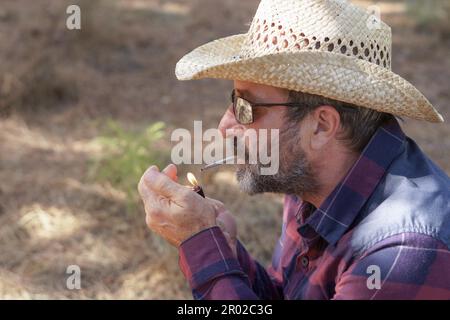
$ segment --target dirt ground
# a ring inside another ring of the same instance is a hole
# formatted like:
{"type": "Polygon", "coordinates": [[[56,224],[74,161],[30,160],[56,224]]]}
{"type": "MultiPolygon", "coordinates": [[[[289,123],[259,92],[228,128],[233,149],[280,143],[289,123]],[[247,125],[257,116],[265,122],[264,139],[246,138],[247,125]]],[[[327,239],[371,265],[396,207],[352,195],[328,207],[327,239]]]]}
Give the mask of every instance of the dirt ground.
{"type": "MultiPolygon", "coordinates": [[[[104,119],[114,119],[127,128],[141,128],[156,121],[163,121],[168,125],[167,132],[176,127],[193,129],[193,120],[203,120],[205,126],[213,127],[217,124],[226,105],[231,82],[211,80],[178,83],[174,74],[175,64],[182,55],[201,44],[223,36],[246,32],[259,1],[167,0],[62,1],[58,0],[2,0],[0,8],[0,298],[25,299],[148,299],[191,298],[190,292],[178,268],[176,251],[146,229],[143,210],[128,211],[124,193],[108,184],[91,181],[88,177],[89,162],[93,155],[102,153],[93,141],[100,135],[104,119]],[[65,30],[66,6],[72,3],[80,3],[82,10],[82,32],[65,30]],[[70,265],[80,265],[82,290],[66,289],[66,268],[70,265]]],[[[433,33],[418,30],[406,13],[403,1],[381,1],[382,18],[394,28],[393,70],[413,83],[428,97],[446,119],[450,119],[450,40],[433,33]]],[[[257,259],[269,263],[272,249],[280,231],[282,197],[274,195],[245,196],[239,192],[231,171],[223,170],[206,177],[208,195],[224,202],[238,218],[240,239],[257,259]]],[[[437,125],[408,120],[402,126],[433,160],[450,174],[450,127],[448,123],[437,125]]],[[[372,1],[355,1],[364,6],[371,5],[372,1]]]]}

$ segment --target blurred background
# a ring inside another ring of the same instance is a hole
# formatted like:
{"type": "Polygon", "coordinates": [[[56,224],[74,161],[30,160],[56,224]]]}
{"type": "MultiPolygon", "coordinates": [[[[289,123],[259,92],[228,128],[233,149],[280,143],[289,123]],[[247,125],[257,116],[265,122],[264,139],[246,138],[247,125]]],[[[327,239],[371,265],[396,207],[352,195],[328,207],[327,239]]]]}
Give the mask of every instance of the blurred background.
{"type": "MultiPolygon", "coordinates": [[[[178,267],[177,251],[146,229],[143,212],[135,187],[144,170],[151,164],[166,165],[170,160],[170,132],[179,127],[193,130],[193,120],[204,120],[204,128],[216,127],[226,107],[231,86],[231,81],[209,80],[178,82],[174,74],[175,63],[187,52],[202,44],[220,37],[246,32],[260,0],[0,0],[0,298],[145,299],[192,298],[178,267]],[[66,29],[66,7],[77,3],[81,9],[82,31],[66,29]],[[81,290],[68,290],[66,269],[70,264],[81,267],[81,290]]],[[[382,17],[393,29],[393,70],[413,83],[424,93],[446,119],[450,120],[450,0],[355,1],[362,6],[380,5],[382,17]]],[[[273,247],[280,232],[282,197],[273,195],[245,196],[238,191],[231,167],[214,171],[200,177],[207,195],[223,201],[238,219],[240,238],[254,257],[264,264],[269,263],[273,247]]],[[[448,123],[436,125],[406,119],[402,126],[434,161],[450,173],[450,127],[448,123]]],[[[198,167],[182,166],[180,176],[183,183],[186,171],[198,172],[198,167]]]]}

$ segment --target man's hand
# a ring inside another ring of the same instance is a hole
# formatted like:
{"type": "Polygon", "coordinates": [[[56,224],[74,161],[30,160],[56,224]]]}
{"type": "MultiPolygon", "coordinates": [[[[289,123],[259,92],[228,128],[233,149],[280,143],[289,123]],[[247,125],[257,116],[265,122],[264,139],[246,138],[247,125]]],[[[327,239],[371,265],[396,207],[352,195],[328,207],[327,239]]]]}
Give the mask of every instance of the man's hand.
{"type": "Polygon", "coordinates": [[[184,240],[205,229],[216,226],[216,208],[213,203],[203,198],[189,188],[181,185],[177,183],[177,170],[175,165],[170,165],[160,172],[156,166],[150,167],[144,174],[139,182],[138,189],[145,206],[147,226],[177,248],[184,240]]]}
{"type": "Polygon", "coordinates": [[[229,245],[232,250],[235,257],[237,258],[237,227],[235,219],[231,213],[231,212],[226,209],[223,203],[215,199],[207,198],[207,199],[213,206],[215,210],[216,214],[216,223],[221,229],[226,238],[229,245]]]}

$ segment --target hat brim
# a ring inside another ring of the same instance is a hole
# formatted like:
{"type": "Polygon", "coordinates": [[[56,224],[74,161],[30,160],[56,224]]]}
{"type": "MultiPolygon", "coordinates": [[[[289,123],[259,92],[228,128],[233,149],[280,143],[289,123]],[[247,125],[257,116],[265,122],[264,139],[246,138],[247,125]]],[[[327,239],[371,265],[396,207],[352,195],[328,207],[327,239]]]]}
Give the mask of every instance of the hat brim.
{"type": "Polygon", "coordinates": [[[240,34],[219,39],[201,46],[184,56],[176,65],[176,75],[179,80],[189,80],[207,78],[211,78],[246,81],[314,94],[387,113],[433,122],[444,122],[443,118],[435,109],[423,94],[410,83],[401,77],[389,70],[372,63],[340,54],[328,52],[309,51],[297,52],[284,52],[249,58],[240,57],[241,48],[246,38],[246,34],[240,34]]]}

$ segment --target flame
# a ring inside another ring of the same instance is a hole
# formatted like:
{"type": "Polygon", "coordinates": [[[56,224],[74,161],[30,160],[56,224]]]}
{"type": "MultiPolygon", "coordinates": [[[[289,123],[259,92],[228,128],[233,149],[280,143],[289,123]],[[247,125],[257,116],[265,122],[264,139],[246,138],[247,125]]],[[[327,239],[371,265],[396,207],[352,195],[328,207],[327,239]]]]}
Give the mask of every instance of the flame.
{"type": "Polygon", "coordinates": [[[197,180],[195,176],[193,175],[195,174],[193,174],[189,172],[188,174],[187,172],[187,178],[190,183],[194,186],[198,186],[199,185],[197,180]]]}

